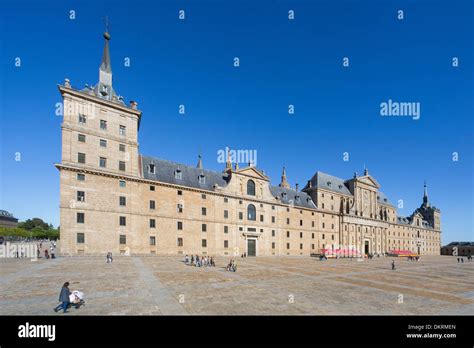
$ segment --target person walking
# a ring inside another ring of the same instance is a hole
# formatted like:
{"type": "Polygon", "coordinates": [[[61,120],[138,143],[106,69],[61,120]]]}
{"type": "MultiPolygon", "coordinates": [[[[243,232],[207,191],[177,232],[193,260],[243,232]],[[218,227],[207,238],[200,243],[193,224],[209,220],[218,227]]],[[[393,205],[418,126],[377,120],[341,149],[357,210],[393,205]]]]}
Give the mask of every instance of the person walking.
{"type": "Polygon", "coordinates": [[[71,296],[71,292],[69,289],[69,282],[65,282],[60,292],[59,298],[59,302],[61,302],[53,311],[57,312],[62,308],[64,313],[68,313],[67,309],[70,302],[69,299],[70,294],[71,296]]]}
{"type": "Polygon", "coordinates": [[[396,261],[392,260],[392,265],[391,263],[392,270],[396,270],[395,266],[395,262],[396,261]]]}

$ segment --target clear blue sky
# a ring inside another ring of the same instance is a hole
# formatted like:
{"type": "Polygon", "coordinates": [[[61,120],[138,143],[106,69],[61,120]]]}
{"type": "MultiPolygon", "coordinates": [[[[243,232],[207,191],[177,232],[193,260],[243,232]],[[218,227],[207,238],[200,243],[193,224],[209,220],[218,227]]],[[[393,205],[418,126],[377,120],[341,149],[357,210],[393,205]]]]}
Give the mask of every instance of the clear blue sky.
{"type": "Polygon", "coordinates": [[[53,163],[60,161],[61,118],[55,115],[55,104],[61,100],[56,85],[68,77],[75,88],[96,83],[103,46],[103,16],[109,15],[114,88],[127,100],[137,100],[143,115],[139,137],[140,153],[195,165],[198,152],[202,152],[205,168],[222,171],[216,152],[228,145],[235,149],[254,149],[258,151],[258,165],[278,184],[284,163],[291,184],[303,184],[318,170],[349,179],[355,171],[362,172],[364,163],[392,202],[405,201],[399,215],[408,215],[421,204],[424,179],[428,181],[430,201],[442,210],[443,244],[455,240],[473,240],[473,1],[467,1],[171,1],[6,1],[0,4],[1,28],[1,107],[1,186],[0,209],[6,209],[21,219],[40,217],[57,226],[59,222],[59,174],[53,163]],[[380,117],[379,104],[389,100],[421,103],[421,119],[380,117]],[[178,20],[178,9],[186,10],[186,21],[178,20]],[[350,57],[350,68],[342,68],[342,57],[350,57]],[[178,114],[178,104],[186,105],[186,116],[178,114]],[[288,9],[295,9],[295,20],[288,21],[288,9]],[[397,9],[404,9],[404,21],[397,20],[397,9]],[[240,57],[241,67],[233,68],[233,57],[240,57]],[[452,57],[459,57],[459,68],[451,67],[452,57]],[[295,105],[295,115],[288,115],[288,104],[295,105]],[[452,162],[452,152],[459,152],[459,162],[452,162]],[[131,58],[131,67],[124,67],[124,57],[131,58]],[[69,20],[69,10],[75,10],[76,20],[69,20]],[[349,152],[350,160],[343,162],[342,152],[349,152]],[[15,57],[21,57],[21,68],[15,67],[15,57]],[[15,162],[15,152],[21,152],[21,161],[15,162]]]}

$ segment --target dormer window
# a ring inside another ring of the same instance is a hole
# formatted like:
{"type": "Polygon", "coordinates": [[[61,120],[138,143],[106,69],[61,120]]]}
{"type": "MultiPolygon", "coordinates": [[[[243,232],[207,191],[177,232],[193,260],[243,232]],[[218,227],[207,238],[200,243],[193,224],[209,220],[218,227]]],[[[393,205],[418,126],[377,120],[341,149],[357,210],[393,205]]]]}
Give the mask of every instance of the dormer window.
{"type": "Polygon", "coordinates": [[[281,193],[282,199],[286,199],[287,197],[287,193],[283,192],[282,195],[281,193]]]}
{"type": "Polygon", "coordinates": [[[328,188],[329,187],[331,187],[331,183],[332,184],[329,180],[327,183],[328,188]]]}
{"type": "Polygon", "coordinates": [[[295,201],[299,202],[300,200],[300,196],[298,195],[295,196],[295,201]]]}
{"type": "Polygon", "coordinates": [[[199,184],[205,184],[205,178],[204,174],[200,174],[198,178],[199,184]]]}
{"type": "Polygon", "coordinates": [[[148,173],[153,174],[155,174],[155,165],[153,164],[149,164],[148,167],[148,173]]]}
{"type": "Polygon", "coordinates": [[[176,169],[174,174],[175,178],[175,179],[180,180],[182,180],[182,172],[179,168],[177,169],[176,169]]]}
{"type": "Polygon", "coordinates": [[[343,189],[341,188],[343,187],[340,183],[339,188],[339,189],[343,189]]]}

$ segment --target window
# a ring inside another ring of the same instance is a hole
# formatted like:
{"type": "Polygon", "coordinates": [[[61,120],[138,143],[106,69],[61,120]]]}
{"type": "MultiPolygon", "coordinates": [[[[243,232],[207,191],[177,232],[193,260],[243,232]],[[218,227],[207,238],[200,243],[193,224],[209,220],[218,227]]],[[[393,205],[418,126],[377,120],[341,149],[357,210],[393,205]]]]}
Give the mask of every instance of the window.
{"type": "Polygon", "coordinates": [[[205,184],[205,176],[202,174],[198,176],[198,180],[199,184],[205,184]]]}
{"type": "Polygon", "coordinates": [[[207,209],[204,207],[202,207],[201,210],[203,216],[206,216],[207,214],[207,209]]]}
{"type": "Polygon", "coordinates": [[[248,220],[255,221],[256,219],[256,209],[254,205],[253,204],[249,204],[247,208],[247,216],[248,220]]]}
{"type": "Polygon", "coordinates": [[[125,136],[126,134],[126,127],[122,125],[120,125],[119,128],[119,135],[125,136]]]}
{"type": "Polygon", "coordinates": [[[247,185],[247,195],[250,195],[255,196],[255,182],[252,180],[248,180],[247,185]]]}
{"type": "Polygon", "coordinates": [[[150,219],[149,222],[149,227],[152,228],[156,228],[156,220],[154,219],[150,219]]]}
{"type": "Polygon", "coordinates": [[[206,199],[206,197],[207,199],[206,194],[202,194],[201,197],[202,199],[206,199]]]}
{"type": "Polygon", "coordinates": [[[78,211],[77,216],[76,220],[77,222],[78,223],[84,223],[85,219],[85,217],[84,213],[79,213],[78,211]]]}
{"type": "Polygon", "coordinates": [[[290,249],[290,243],[287,243],[287,249],[290,249]]]}
{"type": "Polygon", "coordinates": [[[322,234],[322,239],[325,239],[325,234],[322,234]]]}
{"type": "Polygon", "coordinates": [[[224,199],[224,203],[228,203],[228,198],[225,197],[224,199]]]}
{"type": "Polygon", "coordinates": [[[272,249],[275,249],[275,242],[272,242],[272,249]]]}
{"type": "Polygon", "coordinates": [[[287,238],[291,237],[290,236],[290,231],[287,231],[287,238]]]}
{"type": "Polygon", "coordinates": [[[85,200],[85,192],[83,191],[77,191],[77,201],[84,202],[85,200]]]}
{"type": "Polygon", "coordinates": [[[183,211],[183,205],[181,204],[177,204],[177,211],[178,213],[182,213],[183,211]]]}
{"type": "Polygon", "coordinates": [[[180,169],[176,169],[178,170],[175,170],[175,179],[181,180],[182,178],[182,173],[180,169]]]}
{"type": "Polygon", "coordinates": [[[183,223],[180,221],[178,221],[177,224],[177,228],[178,230],[182,230],[183,228],[183,223]]]}
{"type": "Polygon", "coordinates": [[[331,228],[334,229],[334,224],[333,225],[332,223],[331,228]]]}
{"type": "Polygon", "coordinates": [[[228,248],[228,240],[224,240],[224,248],[228,248]]]}
{"type": "Polygon", "coordinates": [[[78,120],[79,124],[84,125],[85,125],[87,121],[87,117],[85,115],[79,114],[78,120]]]}
{"type": "Polygon", "coordinates": [[[322,209],[324,209],[324,203],[322,203],[322,209]]]}
{"type": "Polygon", "coordinates": [[[86,162],[86,154],[82,153],[78,153],[78,163],[80,163],[85,164],[86,162]]]}
{"type": "Polygon", "coordinates": [[[300,243],[300,249],[303,249],[303,245],[304,244],[300,243]]]}
{"type": "Polygon", "coordinates": [[[224,210],[224,218],[227,219],[229,214],[228,215],[228,210],[224,210]]]}
{"type": "Polygon", "coordinates": [[[107,130],[107,121],[103,120],[100,120],[100,129],[103,130],[107,130]]]}
{"type": "Polygon", "coordinates": [[[287,223],[289,226],[290,222],[290,219],[288,217],[287,219],[287,223]]]}
{"type": "Polygon", "coordinates": [[[177,245],[180,247],[184,246],[183,245],[183,238],[177,238],[177,245]]]}
{"type": "Polygon", "coordinates": [[[300,220],[300,226],[303,226],[303,220],[300,220]]]}
{"type": "Polygon", "coordinates": [[[334,235],[331,235],[331,239],[334,240],[334,235]]]}
{"type": "Polygon", "coordinates": [[[154,236],[150,236],[150,245],[155,246],[156,244],[156,237],[154,236]]]}
{"type": "Polygon", "coordinates": [[[122,188],[126,187],[126,181],[122,180],[119,180],[119,187],[123,187],[122,188]]]}
{"type": "Polygon", "coordinates": [[[124,171],[126,170],[126,165],[124,161],[119,161],[119,170],[124,171]]]}
{"type": "Polygon", "coordinates": [[[177,193],[177,195],[182,195],[182,191],[180,190],[178,190],[177,193]]]}
{"type": "Polygon", "coordinates": [[[119,151],[124,152],[125,152],[125,145],[123,144],[119,144],[119,151]]]}
{"type": "Polygon", "coordinates": [[[104,157],[100,157],[99,159],[99,163],[100,167],[104,167],[104,168],[106,167],[106,163],[107,159],[104,157]]]}
{"type": "Polygon", "coordinates": [[[149,203],[149,209],[155,209],[156,207],[155,201],[154,200],[150,200],[149,203]]]}
{"type": "Polygon", "coordinates": [[[124,196],[120,196],[119,199],[119,206],[126,206],[126,197],[124,196]]]}
{"type": "Polygon", "coordinates": [[[300,238],[303,238],[303,232],[300,232],[300,238]]]}
{"type": "Polygon", "coordinates": [[[312,227],[315,227],[315,223],[316,222],[312,221],[312,227]]]}
{"type": "Polygon", "coordinates": [[[119,240],[119,242],[121,245],[126,244],[126,235],[120,235],[119,240]]]}
{"type": "Polygon", "coordinates": [[[275,230],[272,230],[272,237],[275,237],[275,230]]]}
{"type": "Polygon", "coordinates": [[[207,247],[207,240],[206,239],[202,239],[202,247],[207,247]]]}
{"type": "Polygon", "coordinates": [[[85,243],[85,237],[84,233],[77,233],[77,242],[78,244],[82,244],[85,243]]]}
{"type": "Polygon", "coordinates": [[[311,249],[315,249],[315,244],[311,244],[311,249]]]}
{"type": "Polygon", "coordinates": [[[312,234],[312,239],[316,238],[315,237],[315,234],[313,232],[312,234]]]}
{"type": "Polygon", "coordinates": [[[107,147],[107,140],[101,139],[100,140],[100,146],[103,147],[107,147]]]}
{"type": "Polygon", "coordinates": [[[239,212],[239,219],[242,220],[243,218],[243,213],[241,212],[239,212]]]}
{"type": "Polygon", "coordinates": [[[228,226],[224,226],[224,233],[228,233],[228,226]]]}
{"type": "Polygon", "coordinates": [[[264,220],[264,216],[262,215],[260,215],[260,222],[263,222],[264,220]]]}
{"type": "Polygon", "coordinates": [[[202,232],[207,232],[207,225],[206,224],[202,224],[202,232]]]}
{"type": "Polygon", "coordinates": [[[78,141],[81,142],[85,142],[86,140],[86,136],[83,134],[78,134],[78,141]]]}
{"type": "Polygon", "coordinates": [[[119,225],[122,226],[126,226],[126,217],[124,216],[120,216],[119,219],[119,225]]]}
{"type": "Polygon", "coordinates": [[[275,206],[272,205],[272,210],[275,210],[275,206]]]}
{"type": "Polygon", "coordinates": [[[151,185],[150,186],[150,191],[155,191],[155,186],[151,185]]]}
{"type": "Polygon", "coordinates": [[[78,173],[77,176],[77,180],[80,181],[85,181],[85,174],[78,173]]]}
{"type": "Polygon", "coordinates": [[[323,230],[325,227],[325,223],[323,221],[322,226],[323,230]]]}
{"type": "Polygon", "coordinates": [[[272,216],[272,223],[275,223],[276,219],[275,221],[275,216],[272,216]]]}

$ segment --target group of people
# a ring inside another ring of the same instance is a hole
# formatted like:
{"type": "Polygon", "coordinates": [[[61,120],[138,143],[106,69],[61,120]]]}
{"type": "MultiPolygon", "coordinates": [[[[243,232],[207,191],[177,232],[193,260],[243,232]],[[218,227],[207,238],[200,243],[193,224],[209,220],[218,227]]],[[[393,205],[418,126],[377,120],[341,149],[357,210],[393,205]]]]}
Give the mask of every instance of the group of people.
{"type": "Polygon", "coordinates": [[[191,255],[191,257],[189,257],[186,253],[185,257],[185,261],[184,259],[185,264],[192,266],[201,267],[215,267],[215,261],[213,257],[211,256],[207,256],[191,255]]]}
{"type": "Polygon", "coordinates": [[[49,244],[49,252],[47,244],[43,249],[43,242],[41,242],[38,244],[37,245],[37,257],[40,258],[41,256],[41,252],[44,248],[44,255],[45,259],[50,259],[48,258],[54,259],[56,258],[55,254],[56,244],[54,241],[50,241],[49,244]]]}
{"type": "Polygon", "coordinates": [[[408,256],[407,259],[409,261],[418,261],[420,260],[420,256],[418,255],[416,256],[408,256]]]}
{"type": "Polygon", "coordinates": [[[236,260],[231,259],[229,263],[226,268],[227,271],[236,272],[237,270],[237,265],[235,261],[236,260]]]}

